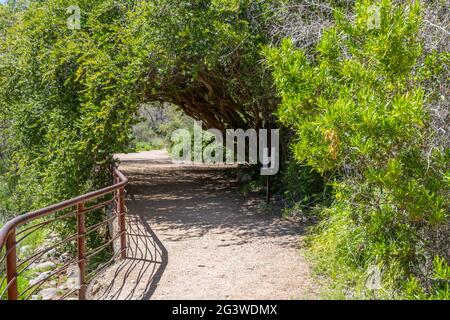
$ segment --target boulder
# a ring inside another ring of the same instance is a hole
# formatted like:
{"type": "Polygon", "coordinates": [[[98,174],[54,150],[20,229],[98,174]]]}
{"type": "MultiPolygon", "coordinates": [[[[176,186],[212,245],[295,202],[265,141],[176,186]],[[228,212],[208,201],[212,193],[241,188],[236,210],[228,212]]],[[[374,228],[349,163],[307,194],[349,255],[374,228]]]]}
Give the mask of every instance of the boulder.
{"type": "Polygon", "coordinates": [[[241,184],[242,185],[243,185],[251,181],[252,181],[252,179],[250,175],[248,174],[239,174],[237,178],[237,183],[241,184]]]}
{"type": "Polygon", "coordinates": [[[48,277],[51,273],[51,271],[47,271],[47,272],[40,273],[38,276],[33,279],[29,281],[29,285],[32,286],[38,283],[48,277]]]}
{"type": "Polygon", "coordinates": [[[47,288],[42,290],[41,290],[38,295],[39,296],[40,296],[42,300],[52,300],[56,298],[60,295],[60,291],[56,288],[47,288]]]}
{"type": "Polygon", "coordinates": [[[44,260],[54,257],[56,254],[56,250],[54,249],[52,249],[48,251],[42,255],[42,257],[44,260]]]}
{"type": "Polygon", "coordinates": [[[36,271],[46,271],[54,269],[56,267],[55,263],[54,263],[50,261],[46,261],[36,264],[32,264],[32,266],[30,268],[36,271]]]}
{"type": "Polygon", "coordinates": [[[21,247],[20,246],[19,252],[24,255],[28,254],[28,252],[29,254],[31,250],[31,246],[29,245],[25,245],[21,247]]]}

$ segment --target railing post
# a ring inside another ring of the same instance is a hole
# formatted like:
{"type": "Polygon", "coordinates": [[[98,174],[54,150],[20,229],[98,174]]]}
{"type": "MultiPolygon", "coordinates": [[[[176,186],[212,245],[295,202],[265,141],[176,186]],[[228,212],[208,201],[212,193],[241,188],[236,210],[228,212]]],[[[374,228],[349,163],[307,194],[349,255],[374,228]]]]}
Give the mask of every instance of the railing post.
{"type": "Polygon", "coordinates": [[[126,225],[125,216],[126,212],[125,205],[125,190],[123,187],[119,189],[118,194],[118,206],[117,208],[119,224],[120,240],[121,259],[125,259],[126,257],[126,225]]]}
{"type": "Polygon", "coordinates": [[[6,261],[7,280],[8,290],[8,300],[18,300],[17,276],[17,257],[16,238],[16,234],[14,229],[8,236],[6,243],[7,260],[6,261]]]}
{"type": "Polygon", "coordinates": [[[86,300],[86,283],[85,279],[86,267],[86,236],[85,213],[85,208],[84,203],[77,204],[77,232],[78,236],[77,240],[78,254],[79,278],[79,300],[86,300]]]}

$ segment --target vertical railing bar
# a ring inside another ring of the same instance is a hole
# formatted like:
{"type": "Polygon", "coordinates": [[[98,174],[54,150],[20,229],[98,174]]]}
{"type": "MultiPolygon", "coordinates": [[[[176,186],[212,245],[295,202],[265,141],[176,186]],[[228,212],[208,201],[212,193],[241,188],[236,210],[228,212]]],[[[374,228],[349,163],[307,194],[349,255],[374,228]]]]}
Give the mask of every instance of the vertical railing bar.
{"type": "Polygon", "coordinates": [[[86,269],[86,262],[85,258],[86,254],[86,230],[85,215],[84,210],[85,208],[84,203],[78,203],[77,206],[77,230],[78,236],[77,243],[78,255],[79,277],[79,300],[86,300],[86,283],[85,279],[86,269]]]}
{"type": "Polygon", "coordinates": [[[6,262],[7,280],[8,286],[9,284],[8,291],[8,300],[18,300],[17,274],[17,259],[16,236],[16,231],[15,229],[10,232],[6,241],[6,246],[7,258],[6,262]]]}
{"type": "Polygon", "coordinates": [[[125,190],[123,187],[119,189],[118,206],[119,219],[120,245],[121,255],[121,259],[125,259],[126,257],[126,229],[125,212],[126,214],[125,205],[125,190]]]}
{"type": "MultiPolygon", "coordinates": [[[[117,227],[114,226],[115,220],[113,223],[111,227],[111,238],[114,238],[117,230],[120,232],[120,211],[119,207],[120,199],[119,201],[120,196],[120,192],[117,188],[114,193],[115,202],[114,205],[114,209],[117,219],[118,229],[116,229],[117,227]]],[[[113,183],[114,185],[118,183],[119,179],[119,178],[116,174],[113,168],[113,183]]],[[[113,243],[113,249],[114,253],[116,252],[116,248],[121,246],[120,245],[119,243],[116,247],[116,243],[113,243]]],[[[118,248],[118,252],[122,249],[118,248]]],[[[120,239],[119,242],[121,241],[120,239]]]]}

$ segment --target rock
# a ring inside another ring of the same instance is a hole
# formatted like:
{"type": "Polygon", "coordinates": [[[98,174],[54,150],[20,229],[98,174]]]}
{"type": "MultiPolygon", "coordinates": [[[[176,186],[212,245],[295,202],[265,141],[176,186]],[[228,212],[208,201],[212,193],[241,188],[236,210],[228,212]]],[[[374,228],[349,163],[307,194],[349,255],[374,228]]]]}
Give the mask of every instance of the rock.
{"type": "Polygon", "coordinates": [[[94,295],[98,293],[100,291],[101,287],[100,283],[96,282],[93,286],[91,292],[92,295],[94,295]]]}
{"type": "Polygon", "coordinates": [[[241,184],[242,185],[247,183],[251,181],[252,181],[252,179],[250,175],[246,174],[239,174],[237,178],[237,183],[241,184]]]}
{"type": "Polygon", "coordinates": [[[278,202],[282,202],[284,200],[282,195],[275,195],[274,198],[274,200],[278,202]]]}
{"type": "Polygon", "coordinates": [[[43,299],[41,300],[52,300],[57,297],[60,293],[60,291],[56,288],[48,288],[41,290],[38,295],[43,299]]]}
{"type": "Polygon", "coordinates": [[[37,277],[31,280],[30,279],[29,285],[32,286],[47,278],[51,273],[51,271],[47,271],[47,272],[40,273],[37,277]]]}
{"type": "Polygon", "coordinates": [[[37,295],[32,295],[30,300],[39,300],[39,296],[37,295]]]}
{"type": "Polygon", "coordinates": [[[48,239],[51,241],[56,240],[60,239],[59,238],[58,234],[55,232],[53,232],[49,234],[47,238],[48,239]]]}
{"type": "Polygon", "coordinates": [[[63,285],[65,289],[70,289],[74,288],[78,286],[79,282],[78,278],[68,278],[64,285],[63,285]]]}
{"type": "Polygon", "coordinates": [[[70,261],[70,255],[68,253],[64,253],[60,255],[58,259],[60,262],[65,263],[70,261]]]}
{"type": "Polygon", "coordinates": [[[67,289],[71,289],[77,287],[79,284],[79,271],[78,267],[74,266],[72,266],[68,268],[66,272],[67,279],[65,283],[62,287],[66,288],[67,289]]]}
{"type": "Polygon", "coordinates": [[[71,267],[67,269],[66,274],[68,278],[73,278],[78,279],[79,277],[79,271],[78,267],[71,267]]]}
{"type": "Polygon", "coordinates": [[[48,251],[42,255],[42,257],[45,261],[46,260],[55,256],[56,254],[56,250],[54,249],[52,249],[48,251]]]}
{"type": "Polygon", "coordinates": [[[50,261],[46,261],[38,264],[33,264],[31,267],[31,269],[38,271],[46,271],[54,269],[56,267],[55,263],[54,263],[50,261]]]}
{"type": "Polygon", "coordinates": [[[20,247],[19,252],[24,255],[28,254],[31,250],[31,246],[30,245],[27,245],[20,247]]]}

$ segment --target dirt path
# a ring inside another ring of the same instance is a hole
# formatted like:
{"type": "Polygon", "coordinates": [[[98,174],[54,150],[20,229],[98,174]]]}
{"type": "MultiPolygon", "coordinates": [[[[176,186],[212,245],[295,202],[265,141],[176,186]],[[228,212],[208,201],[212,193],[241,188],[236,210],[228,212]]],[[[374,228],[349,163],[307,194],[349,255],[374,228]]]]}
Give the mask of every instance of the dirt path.
{"type": "Polygon", "coordinates": [[[164,151],[121,156],[122,162],[121,168],[131,180],[128,188],[129,228],[129,244],[128,259],[107,270],[92,286],[92,297],[100,299],[309,299],[317,297],[317,289],[312,283],[308,266],[302,257],[299,248],[303,228],[282,219],[265,216],[257,210],[263,199],[256,196],[245,197],[240,194],[229,169],[220,168],[184,166],[171,163],[164,151]]]}

